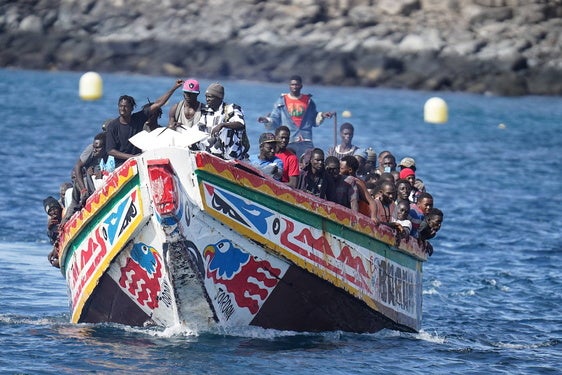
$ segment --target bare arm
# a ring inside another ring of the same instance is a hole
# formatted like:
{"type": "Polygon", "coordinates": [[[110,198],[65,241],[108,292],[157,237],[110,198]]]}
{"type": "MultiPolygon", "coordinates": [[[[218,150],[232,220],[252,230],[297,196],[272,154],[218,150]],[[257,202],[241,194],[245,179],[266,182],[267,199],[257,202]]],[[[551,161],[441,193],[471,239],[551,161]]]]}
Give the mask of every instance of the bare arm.
{"type": "Polygon", "coordinates": [[[177,120],[175,117],[175,113],[179,104],[180,103],[176,103],[170,108],[169,112],[168,127],[175,127],[177,120]]]}
{"type": "Polygon", "coordinates": [[[81,193],[85,190],[87,190],[87,189],[84,183],[84,176],[82,172],[83,166],[84,164],[80,158],[79,158],[75,164],[74,168],[75,178],[75,187],[79,189],[81,193]]]}
{"type": "Polygon", "coordinates": [[[160,108],[165,105],[168,100],[172,96],[176,89],[182,86],[184,81],[180,79],[178,79],[175,83],[172,88],[171,88],[154,102],[153,102],[149,108],[150,113],[156,112],[155,111],[159,108],[160,108]]]}
{"type": "Polygon", "coordinates": [[[116,159],[118,159],[125,160],[135,156],[134,154],[130,154],[121,152],[115,149],[112,149],[108,151],[108,154],[112,156],[116,159]]]}
{"type": "Polygon", "coordinates": [[[350,200],[350,209],[354,212],[359,212],[359,203],[358,196],[356,193],[353,198],[353,199],[350,200]]]}
{"type": "Polygon", "coordinates": [[[298,183],[298,176],[289,176],[289,180],[287,184],[289,186],[293,188],[296,188],[298,183]]]}
{"type": "Polygon", "coordinates": [[[373,197],[369,194],[368,190],[364,181],[358,178],[357,179],[357,185],[359,189],[360,193],[366,200],[368,202],[371,214],[371,218],[375,223],[379,223],[376,213],[377,208],[373,197]]]}

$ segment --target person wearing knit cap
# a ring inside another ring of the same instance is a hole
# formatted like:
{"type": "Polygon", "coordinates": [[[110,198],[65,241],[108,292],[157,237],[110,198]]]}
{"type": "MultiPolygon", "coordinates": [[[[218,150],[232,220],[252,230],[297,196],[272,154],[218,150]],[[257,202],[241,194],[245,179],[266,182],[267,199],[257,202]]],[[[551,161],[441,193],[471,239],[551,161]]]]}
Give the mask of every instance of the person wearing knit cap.
{"type": "Polygon", "coordinates": [[[247,159],[250,146],[246,131],[244,116],[242,109],[238,104],[228,104],[223,101],[225,93],[222,85],[218,83],[212,83],[205,92],[206,105],[202,110],[202,115],[198,125],[199,130],[209,134],[209,138],[201,142],[199,147],[215,155],[228,160],[237,159],[247,159]]]}
{"type": "Polygon", "coordinates": [[[281,95],[275,103],[272,110],[268,116],[259,116],[258,122],[263,123],[268,130],[273,130],[282,125],[288,126],[292,136],[292,140],[287,147],[294,150],[298,158],[309,149],[314,148],[312,133],[313,128],[319,126],[325,118],[331,118],[335,114],[332,112],[318,112],[315,103],[312,99],[310,94],[302,94],[302,77],[295,75],[289,78],[289,93],[281,95]]]}
{"type": "Polygon", "coordinates": [[[200,92],[200,85],[198,81],[192,78],[190,78],[184,81],[182,89],[183,91],[183,100],[175,104],[170,108],[168,126],[169,127],[179,132],[183,132],[186,128],[190,128],[197,125],[201,118],[201,111],[203,104],[197,99],[200,92]]]}
{"type": "Polygon", "coordinates": [[[409,181],[412,187],[414,186],[415,180],[415,172],[413,169],[409,168],[403,168],[400,172],[400,179],[405,179],[409,181]]]}
{"type": "Polygon", "coordinates": [[[224,87],[218,83],[213,83],[208,87],[206,91],[206,95],[211,95],[221,99],[221,100],[224,99],[224,87]]]}

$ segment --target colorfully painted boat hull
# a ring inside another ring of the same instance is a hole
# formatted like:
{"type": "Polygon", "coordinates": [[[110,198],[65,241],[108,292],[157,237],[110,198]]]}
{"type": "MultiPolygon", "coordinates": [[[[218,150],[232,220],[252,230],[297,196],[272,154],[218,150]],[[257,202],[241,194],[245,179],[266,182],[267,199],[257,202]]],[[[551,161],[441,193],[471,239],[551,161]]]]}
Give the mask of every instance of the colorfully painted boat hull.
{"type": "Polygon", "coordinates": [[[332,203],[324,201],[263,176],[247,164],[223,160],[202,152],[195,153],[183,148],[165,147],[144,152],[141,156],[129,160],[109,177],[104,186],[91,197],[84,208],[67,223],[61,236],[60,268],[67,281],[73,322],[112,322],[140,326],[149,324],[167,327],[182,324],[200,330],[219,325],[225,327],[255,326],[283,330],[318,332],[323,331],[375,332],[384,328],[418,332],[421,326],[422,304],[422,265],[427,256],[414,240],[397,246],[394,232],[388,227],[373,225],[369,218],[332,203]]]}

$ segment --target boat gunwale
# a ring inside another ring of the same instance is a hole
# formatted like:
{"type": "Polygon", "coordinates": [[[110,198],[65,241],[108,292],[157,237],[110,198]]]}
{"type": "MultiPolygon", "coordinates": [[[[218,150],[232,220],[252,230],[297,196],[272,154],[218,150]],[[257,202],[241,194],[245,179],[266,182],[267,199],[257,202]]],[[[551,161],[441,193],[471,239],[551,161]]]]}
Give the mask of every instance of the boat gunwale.
{"type": "MultiPolygon", "coordinates": [[[[333,202],[325,200],[303,191],[290,187],[264,175],[258,170],[252,167],[248,172],[249,165],[239,161],[226,161],[219,159],[225,163],[233,178],[228,178],[215,168],[211,170],[207,165],[215,165],[203,162],[195,171],[195,175],[203,177],[205,173],[210,176],[214,176],[232,186],[239,186],[237,193],[245,198],[255,200],[250,195],[248,188],[253,194],[257,193],[268,199],[274,199],[280,204],[296,209],[302,212],[309,212],[317,216],[322,220],[327,220],[334,226],[343,226],[345,230],[356,235],[365,236],[372,240],[381,242],[388,246],[390,250],[398,252],[422,262],[427,261],[428,255],[419,247],[411,246],[412,250],[405,248],[399,247],[387,240],[384,235],[395,240],[395,230],[387,226],[378,228],[369,217],[333,202]],[[269,188],[269,193],[265,192],[253,184],[249,185],[241,182],[240,176],[235,176],[232,167],[238,173],[247,174],[250,183],[253,177],[262,178],[261,182],[269,188]],[[295,200],[290,203],[282,199],[287,194],[295,200]],[[278,194],[279,190],[283,194],[278,194]]],[[[332,235],[339,236],[335,231],[326,230],[326,226],[314,226],[332,235]]],[[[299,219],[296,215],[283,211],[283,213],[295,219],[299,219]]],[[[415,243],[415,239],[410,236],[409,243],[415,243]]],[[[214,157],[208,153],[205,157],[214,157]]]]}

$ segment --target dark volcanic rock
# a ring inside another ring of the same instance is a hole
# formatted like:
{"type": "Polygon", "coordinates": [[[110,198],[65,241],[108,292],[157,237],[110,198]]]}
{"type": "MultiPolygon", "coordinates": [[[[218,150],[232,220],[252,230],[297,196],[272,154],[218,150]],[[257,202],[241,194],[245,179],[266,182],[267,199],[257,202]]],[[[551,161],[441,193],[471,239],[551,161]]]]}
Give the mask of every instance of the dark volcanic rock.
{"type": "Polygon", "coordinates": [[[188,2],[176,0],[126,2],[122,0],[0,0],[0,67],[72,70],[127,71],[146,74],[211,78],[233,78],[283,82],[292,74],[302,74],[308,82],[321,84],[379,86],[431,90],[483,92],[505,95],[543,94],[562,95],[562,0],[379,0],[287,0],[275,1],[253,0],[195,0],[188,2]]]}

